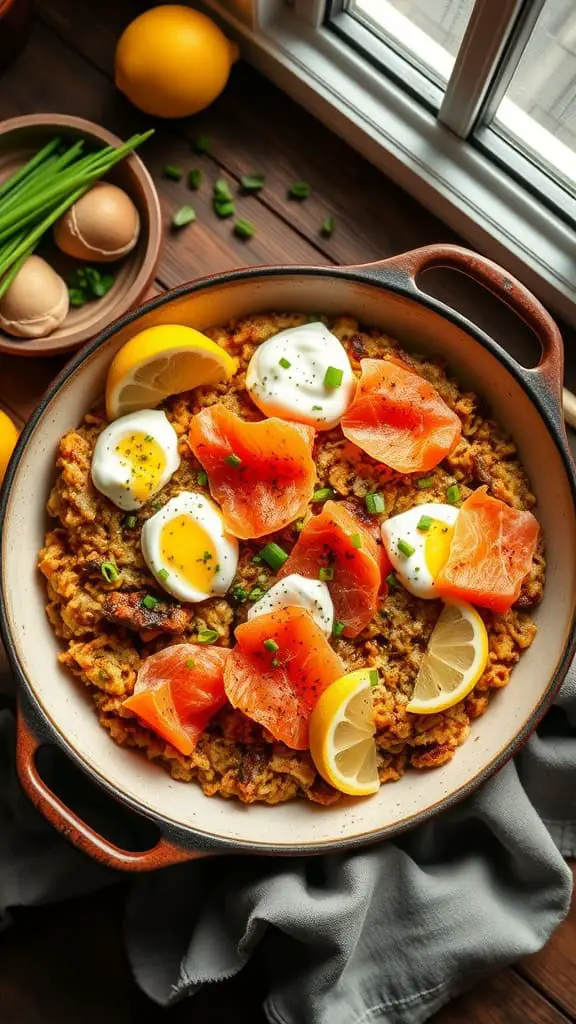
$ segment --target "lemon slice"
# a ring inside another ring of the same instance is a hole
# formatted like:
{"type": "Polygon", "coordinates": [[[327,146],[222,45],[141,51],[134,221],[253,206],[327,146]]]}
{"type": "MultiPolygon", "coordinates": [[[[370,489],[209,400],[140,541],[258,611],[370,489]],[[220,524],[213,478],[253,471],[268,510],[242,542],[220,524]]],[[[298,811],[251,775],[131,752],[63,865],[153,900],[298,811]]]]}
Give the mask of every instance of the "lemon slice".
{"type": "Polygon", "coordinates": [[[317,769],[324,779],[341,792],[355,796],[366,796],[379,790],[371,690],[371,681],[377,670],[364,668],[339,678],[322,693],[311,715],[309,729],[311,754],[317,769]]]}
{"type": "Polygon", "coordinates": [[[118,351],[109,369],[106,385],[106,403],[108,418],[114,419],[131,412],[146,408],[153,408],[167,397],[196,387],[230,379],[237,369],[237,361],[215,342],[195,329],[178,325],[160,325],[145,330],[136,335],[118,351]]]}
{"type": "Polygon", "coordinates": [[[476,610],[466,602],[455,602],[445,605],[433,631],[416,680],[412,697],[407,706],[409,712],[420,714],[430,714],[442,711],[461,701],[474,687],[484,671],[488,658],[488,639],[484,622],[476,610]]]}

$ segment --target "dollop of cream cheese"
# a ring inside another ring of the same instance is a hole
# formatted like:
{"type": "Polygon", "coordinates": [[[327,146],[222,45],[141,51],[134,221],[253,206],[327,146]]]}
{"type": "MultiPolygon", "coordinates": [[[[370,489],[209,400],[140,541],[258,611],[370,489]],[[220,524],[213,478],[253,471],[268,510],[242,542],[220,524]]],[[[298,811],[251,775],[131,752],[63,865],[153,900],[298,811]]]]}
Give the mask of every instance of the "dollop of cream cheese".
{"type": "Polygon", "coordinates": [[[329,636],[332,631],[334,619],[334,612],[332,600],[327,585],[322,581],[306,578],[299,574],[291,574],[280,580],[271,587],[262,598],[251,606],[248,612],[248,620],[260,615],[267,614],[279,608],[290,607],[301,607],[309,611],[313,619],[323,632],[329,636]]]}
{"type": "Polygon", "coordinates": [[[321,322],[313,322],[281,331],[260,345],[253,354],[246,372],[246,387],[253,401],[264,414],[311,425],[319,430],[331,429],[337,424],[352,402],[356,387],[356,380],[346,352],[338,338],[321,322]],[[341,370],[341,381],[336,385],[330,385],[329,380],[340,377],[341,370]]]}

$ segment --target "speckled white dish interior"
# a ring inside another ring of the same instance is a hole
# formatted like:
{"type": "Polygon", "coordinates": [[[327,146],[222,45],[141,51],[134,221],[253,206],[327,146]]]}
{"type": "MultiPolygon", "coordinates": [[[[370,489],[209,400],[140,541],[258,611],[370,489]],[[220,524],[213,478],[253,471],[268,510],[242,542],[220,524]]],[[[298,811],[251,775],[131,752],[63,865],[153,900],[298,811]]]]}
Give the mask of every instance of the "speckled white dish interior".
{"type": "Polygon", "coordinates": [[[2,540],[2,572],[6,617],[12,648],[27,686],[56,734],[84,768],[137,809],[176,828],[191,846],[212,841],[276,852],[302,850],[365,841],[406,826],[476,785],[525,733],[549,691],[571,635],[576,595],[576,533],[573,501],[567,471],[556,440],[519,379],[476,339],[418,299],[396,294],[368,280],[338,277],[329,270],[309,274],[252,272],[250,277],[209,283],[192,294],[176,297],[125,325],[80,363],[46,404],[24,450],[11,485],[2,540]],[[539,634],[514,671],[509,686],[494,696],[486,714],[473,724],[471,735],[447,766],[428,772],[408,772],[399,783],[384,785],[375,797],[325,808],[302,801],[271,807],[205,797],[197,785],[179,783],[138,753],[116,746],[99,724],[83,687],[57,665],[58,644],[46,619],[44,586],[35,565],[46,527],[45,503],[53,479],[56,448],[62,433],[78,424],[91,401],[102,390],[109,362],[120,345],[136,332],[154,323],[177,322],[201,328],[226,322],[232,317],[271,309],[352,314],[367,324],[379,326],[413,349],[444,355],[451,370],[489,401],[495,417],[512,433],[539,500],[537,512],[546,536],[548,575],[544,600],[536,615],[539,634]]]}

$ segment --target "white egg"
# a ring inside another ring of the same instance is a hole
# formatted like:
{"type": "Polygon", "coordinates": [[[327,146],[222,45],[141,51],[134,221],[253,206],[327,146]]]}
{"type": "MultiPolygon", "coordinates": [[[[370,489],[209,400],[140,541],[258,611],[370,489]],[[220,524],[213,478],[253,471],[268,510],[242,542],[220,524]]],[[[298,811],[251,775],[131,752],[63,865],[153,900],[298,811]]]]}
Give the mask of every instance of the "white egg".
{"type": "Polygon", "coordinates": [[[400,582],[414,595],[426,599],[436,599],[435,581],[448,558],[455,523],[459,514],[459,509],[451,505],[438,503],[425,503],[387,520],[381,526],[382,539],[387,553],[400,582]]]}
{"type": "Polygon", "coordinates": [[[91,470],[94,486],[121,509],[129,511],[142,507],[162,489],[180,465],[177,434],[163,411],[142,410],[119,418],[110,424],[99,436],[93,453],[91,470]]]}
{"type": "Polygon", "coordinates": [[[246,374],[246,387],[254,402],[264,414],[311,425],[320,430],[329,429],[337,424],[352,402],[356,387],[356,380],[346,352],[338,338],[321,322],[313,322],[282,331],[258,346],[251,359],[246,374]]]}
{"type": "Polygon", "coordinates": [[[221,596],[227,592],[235,575],[238,559],[238,541],[225,531],[222,516],[218,508],[210,499],[199,493],[183,491],[169,501],[144,524],[141,535],[142,552],[149,569],[161,586],[174,597],[185,602],[199,602],[216,595],[221,596]]]}
{"type": "Polygon", "coordinates": [[[332,600],[327,585],[321,581],[304,577],[299,574],[291,574],[280,580],[271,587],[261,599],[251,606],[248,612],[248,620],[257,616],[269,613],[278,608],[291,607],[302,607],[309,611],[313,619],[326,635],[331,635],[334,619],[334,612],[332,600]]]}

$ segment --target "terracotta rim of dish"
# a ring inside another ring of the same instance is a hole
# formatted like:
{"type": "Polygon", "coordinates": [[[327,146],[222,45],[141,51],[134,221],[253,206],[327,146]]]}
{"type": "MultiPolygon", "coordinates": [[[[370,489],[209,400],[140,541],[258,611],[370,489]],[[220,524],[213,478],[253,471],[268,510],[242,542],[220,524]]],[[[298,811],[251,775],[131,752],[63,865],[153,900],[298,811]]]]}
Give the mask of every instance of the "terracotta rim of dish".
{"type": "MultiPolygon", "coordinates": [[[[75,350],[125,315],[143,299],[153,280],[160,255],[162,239],[162,218],[159,198],[152,177],[137,152],[133,152],[123,161],[137,183],[146,209],[147,233],[146,243],[135,278],[115,305],[113,317],[105,316],[89,325],[69,332],[61,337],[48,336],[43,338],[7,340],[5,336],[0,336],[0,352],[27,358],[60,354],[75,350]]],[[[119,146],[124,141],[97,123],[71,115],[47,113],[19,116],[0,123],[0,148],[4,138],[14,131],[53,127],[55,131],[61,129],[92,137],[98,142],[108,145],[119,146]]],[[[7,0],[0,0],[0,13],[3,3],[7,0]]]]}

